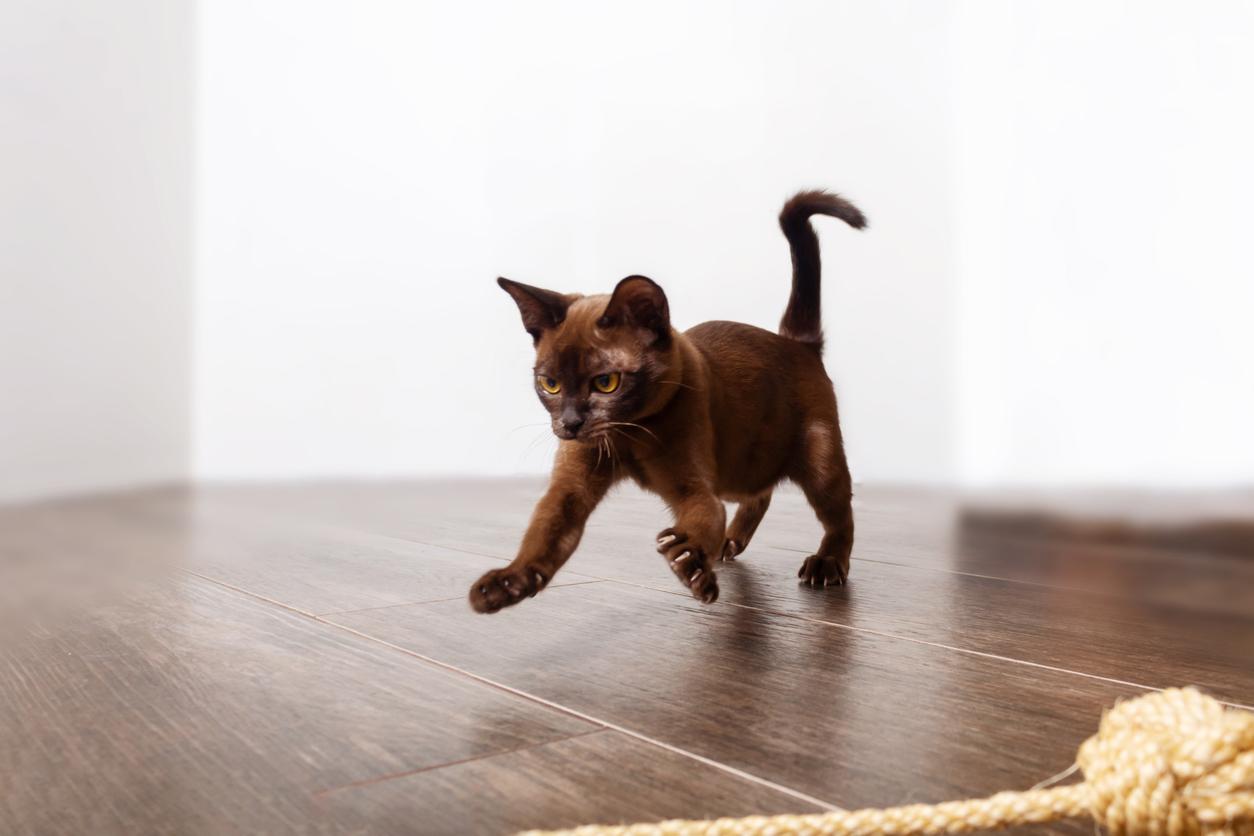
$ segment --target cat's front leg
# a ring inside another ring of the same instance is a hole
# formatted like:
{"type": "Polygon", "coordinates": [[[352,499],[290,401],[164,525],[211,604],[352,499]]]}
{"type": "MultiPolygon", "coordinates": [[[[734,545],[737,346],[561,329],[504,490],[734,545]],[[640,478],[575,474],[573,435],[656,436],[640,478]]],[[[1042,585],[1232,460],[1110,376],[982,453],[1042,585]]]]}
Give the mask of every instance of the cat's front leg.
{"type": "Polygon", "coordinates": [[[726,518],[725,508],[710,488],[697,481],[678,485],[665,498],[675,514],[675,525],[659,533],[657,537],[657,549],[666,559],[670,568],[695,597],[705,603],[712,603],[717,599],[719,590],[714,571],[714,561],[721,556],[726,518]]]}
{"type": "Polygon", "coordinates": [[[548,490],[536,506],[516,558],[508,566],[487,572],[472,585],[469,595],[471,607],[480,613],[493,613],[533,596],[544,588],[577,547],[587,520],[612,483],[612,474],[581,442],[567,441],[560,444],[548,490]]]}

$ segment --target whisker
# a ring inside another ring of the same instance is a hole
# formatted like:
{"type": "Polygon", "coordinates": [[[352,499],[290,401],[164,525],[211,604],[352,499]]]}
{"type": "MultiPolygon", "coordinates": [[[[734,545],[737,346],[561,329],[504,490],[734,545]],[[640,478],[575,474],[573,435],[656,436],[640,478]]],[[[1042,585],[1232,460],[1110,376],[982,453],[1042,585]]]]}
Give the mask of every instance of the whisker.
{"type": "Polygon", "coordinates": [[[612,422],[607,422],[607,425],[612,426],[630,427],[641,430],[654,438],[660,444],[660,440],[657,435],[647,428],[632,422],[612,422]]]}
{"type": "Polygon", "coordinates": [[[674,385],[690,389],[694,391],[699,391],[698,388],[678,381],[666,380],[660,380],[656,383],[674,385]]]}
{"type": "Polygon", "coordinates": [[[523,429],[541,426],[548,426],[548,422],[536,422],[534,423],[530,423],[517,426],[508,431],[507,436],[523,429]]]}
{"type": "Polygon", "coordinates": [[[612,461],[612,476],[615,481],[619,478],[618,473],[621,462],[621,457],[617,452],[616,447],[611,443],[611,449],[615,452],[612,461]]]}
{"type": "Polygon", "coordinates": [[[630,442],[639,443],[643,440],[637,439],[626,432],[625,430],[615,426],[607,426],[607,432],[611,433],[615,433],[630,442]]]}
{"type": "Polygon", "coordinates": [[[524,456],[529,454],[538,442],[542,440],[550,434],[542,431],[534,437],[527,447],[524,452],[524,456]]]}
{"type": "MultiPolygon", "coordinates": [[[[607,434],[605,437],[607,448],[610,452],[611,471],[612,479],[617,482],[618,475],[617,473],[619,462],[616,447],[614,446],[612,436],[607,434]]],[[[610,433],[619,432],[614,427],[608,428],[610,433]]]]}
{"type": "Polygon", "coordinates": [[[630,443],[634,444],[643,443],[642,441],[628,434],[624,429],[616,427],[609,427],[608,431],[615,434],[630,443]]]}

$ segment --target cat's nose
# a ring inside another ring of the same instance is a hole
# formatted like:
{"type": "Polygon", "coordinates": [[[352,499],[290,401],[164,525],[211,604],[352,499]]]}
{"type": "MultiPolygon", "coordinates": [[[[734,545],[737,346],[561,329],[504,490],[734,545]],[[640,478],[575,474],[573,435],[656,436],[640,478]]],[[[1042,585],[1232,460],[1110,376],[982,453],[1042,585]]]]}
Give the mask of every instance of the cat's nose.
{"type": "Polygon", "coordinates": [[[576,434],[586,421],[583,417],[576,416],[569,418],[563,418],[561,422],[563,429],[572,435],[576,434]]]}

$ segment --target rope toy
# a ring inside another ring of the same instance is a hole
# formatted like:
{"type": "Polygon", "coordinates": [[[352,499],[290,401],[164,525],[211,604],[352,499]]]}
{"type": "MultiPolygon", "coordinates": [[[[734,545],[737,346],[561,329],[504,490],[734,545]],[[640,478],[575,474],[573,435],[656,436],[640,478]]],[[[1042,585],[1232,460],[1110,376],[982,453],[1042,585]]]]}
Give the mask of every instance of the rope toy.
{"type": "Polygon", "coordinates": [[[1085,778],[1084,782],[1018,792],[1004,792],[982,799],[806,815],[758,816],[701,821],[678,820],[626,826],[586,826],[566,831],[532,831],[523,836],[777,836],[950,834],[1042,823],[1087,815],[1115,836],[1194,836],[1200,834],[1254,836],[1254,713],[1230,709],[1192,688],[1160,691],[1122,702],[1105,712],[1097,733],[1082,744],[1075,761],[1085,778]]]}

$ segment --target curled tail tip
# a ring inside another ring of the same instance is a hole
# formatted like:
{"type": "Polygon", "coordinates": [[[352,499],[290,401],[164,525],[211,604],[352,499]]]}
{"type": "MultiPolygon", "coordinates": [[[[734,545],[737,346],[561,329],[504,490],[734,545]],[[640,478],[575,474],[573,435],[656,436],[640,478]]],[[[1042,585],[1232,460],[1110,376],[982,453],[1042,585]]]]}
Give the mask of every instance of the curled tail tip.
{"type": "Polygon", "coordinates": [[[869,226],[866,217],[853,203],[838,194],[824,190],[806,190],[797,193],[786,202],[780,214],[779,221],[785,232],[798,223],[804,223],[811,215],[820,214],[838,218],[859,231],[869,226]]]}
{"type": "Polygon", "coordinates": [[[823,334],[820,307],[820,286],[821,264],[818,238],[809,220],[812,215],[820,214],[838,218],[857,230],[867,227],[866,217],[854,204],[838,194],[822,190],[808,190],[797,193],[786,202],[779,216],[780,226],[790,245],[793,267],[792,291],[779,330],[782,335],[809,345],[821,352],[823,343],[823,334]]]}

